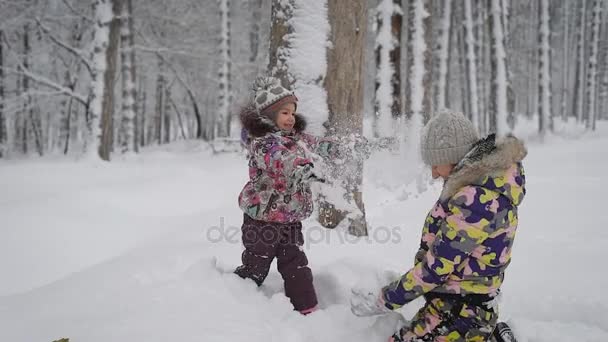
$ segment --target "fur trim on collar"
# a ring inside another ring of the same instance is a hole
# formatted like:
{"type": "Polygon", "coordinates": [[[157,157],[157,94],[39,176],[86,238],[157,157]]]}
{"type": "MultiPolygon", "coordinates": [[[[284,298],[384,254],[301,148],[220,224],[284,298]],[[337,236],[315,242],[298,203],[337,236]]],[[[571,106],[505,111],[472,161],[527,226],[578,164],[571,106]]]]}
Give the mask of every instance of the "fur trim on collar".
{"type": "MultiPolygon", "coordinates": [[[[260,137],[272,132],[275,132],[279,130],[275,123],[269,117],[259,114],[255,108],[249,107],[243,110],[240,115],[241,124],[248,132],[253,137],[260,137]]],[[[294,129],[295,133],[300,133],[305,130],[307,123],[305,118],[300,114],[295,114],[295,122],[294,129]]]]}
{"type": "Polygon", "coordinates": [[[514,164],[523,160],[527,154],[527,150],[523,142],[513,136],[509,135],[494,142],[492,141],[494,145],[487,149],[487,153],[482,154],[481,156],[471,157],[477,147],[488,141],[491,136],[475,145],[471,151],[456,167],[454,172],[449,176],[444,185],[440,198],[442,202],[454,196],[462,187],[473,184],[479,181],[482,177],[498,175],[506,170],[514,164]]]}

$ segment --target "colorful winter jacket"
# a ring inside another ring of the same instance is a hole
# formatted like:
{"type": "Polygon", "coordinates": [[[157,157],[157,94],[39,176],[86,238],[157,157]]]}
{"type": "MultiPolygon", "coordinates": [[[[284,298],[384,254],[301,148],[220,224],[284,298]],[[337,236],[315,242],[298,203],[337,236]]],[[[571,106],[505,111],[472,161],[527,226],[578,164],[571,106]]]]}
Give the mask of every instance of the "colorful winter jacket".
{"type": "Polygon", "coordinates": [[[383,289],[383,296],[388,308],[397,308],[428,292],[458,294],[485,294],[495,296],[504,279],[504,273],[511,260],[511,251],[518,224],[518,207],[526,194],[524,169],[521,162],[527,153],[524,143],[513,137],[507,137],[497,142],[492,134],[487,138],[479,141],[457,166],[446,181],[440,198],[428,214],[423,228],[420,248],[415,258],[414,267],[398,280],[383,289]]]}
{"type": "Polygon", "coordinates": [[[270,119],[251,111],[241,115],[241,119],[243,126],[252,138],[248,141],[249,157],[249,180],[244,187],[239,196],[239,206],[247,215],[256,220],[285,223],[301,221],[310,216],[313,210],[313,203],[312,194],[309,183],[311,179],[313,162],[310,157],[312,153],[325,157],[331,154],[332,144],[330,140],[321,139],[303,132],[306,126],[306,122],[302,116],[296,114],[296,122],[293,132],[280,131],[270,119]]]}

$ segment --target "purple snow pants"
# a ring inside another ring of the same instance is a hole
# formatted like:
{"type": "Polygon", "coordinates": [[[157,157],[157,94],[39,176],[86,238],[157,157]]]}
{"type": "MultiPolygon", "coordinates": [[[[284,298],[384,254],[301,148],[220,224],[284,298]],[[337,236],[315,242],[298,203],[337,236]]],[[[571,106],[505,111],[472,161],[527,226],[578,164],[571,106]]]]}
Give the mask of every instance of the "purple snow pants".
{"type": "Polygon", "coordinates": [[[313,276],[308,264],[308,260],[302,248],[304,241],[301,222],[285,223],[268,222],[255,220],[245,214],[242,229],[242,239],[245,249],[242,255],[242,265],[235,270],[236,274],[243,278],[253,279],[259,287],[262,284],[269,272],[273,259],[277,257],[278,270],[284,280],[285,294],[291,301],[295,309],[299,311],[314,308],[317,304],[317,299],[313,283],[313,276]]]}

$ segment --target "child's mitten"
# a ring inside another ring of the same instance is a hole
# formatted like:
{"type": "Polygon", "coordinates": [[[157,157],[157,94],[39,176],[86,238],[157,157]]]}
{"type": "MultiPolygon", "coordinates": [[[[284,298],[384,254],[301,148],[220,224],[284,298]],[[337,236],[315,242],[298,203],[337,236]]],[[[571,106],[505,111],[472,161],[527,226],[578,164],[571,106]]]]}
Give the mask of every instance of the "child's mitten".
{"type": "Polygon", "coordinates": [[[386,314],[392,311],[387,307],[386,308],[385,302],[381,295],[377,293],[361,289],[351,289],[352,295],[350,300],[352,313],[358,316],[370,316],[386,314]]]}

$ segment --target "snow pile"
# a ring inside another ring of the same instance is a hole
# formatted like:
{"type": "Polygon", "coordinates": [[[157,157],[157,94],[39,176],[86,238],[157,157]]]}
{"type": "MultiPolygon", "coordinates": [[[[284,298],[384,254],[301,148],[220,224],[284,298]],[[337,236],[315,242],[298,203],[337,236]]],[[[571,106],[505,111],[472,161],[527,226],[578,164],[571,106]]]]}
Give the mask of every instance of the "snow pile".
{"type": "MultiPolygon", "coordinates": [[[[420,195],[403,198],[403,187],[377,186],[376,170],[397,166],[399,156],[376,154],[367,162],[364,190],[370,237],[357,239],[338,230],[326,230],[310,219],[304,223],[305,247],[315,279],[321,310],[305,317],[294,312],[283,293],[281,277],[274,267],[262,288],[230,274],[240,261],[240,226],[243,218],[235,200],[247,177],[246,160],[239,154],[214,154],[202,144],[183,143],[151,150],[110,164],[68,160],[0,161],[0,208],[3,237],[0,241],[0,341],[49,341],[67,336],[73,341],[222,341],[233,340],[262,341],[386,341],[400,317],[360,318],[353,316],[347,303],[353,286],[377,287],[411,267],[425,215],[439,194],[440,183],[420,195]]],[[[601,215],[608,161],[597,157],[597,151],[608,148],[608,125],[600,121],[598,131],[578,140],[554,139],[549,146],[532,143],[526,163],[528,195],[520,210],[520,227],[503,290],[501,319],[511,323],[520,342],[579,341],[606,341],[608,337],[608,294],[596,288],[608,280],[600,262],[608,258],[607,215],[601,215]]],[[[422,303],[418,300],[400,311],[409,318],[422,303]]]]}

